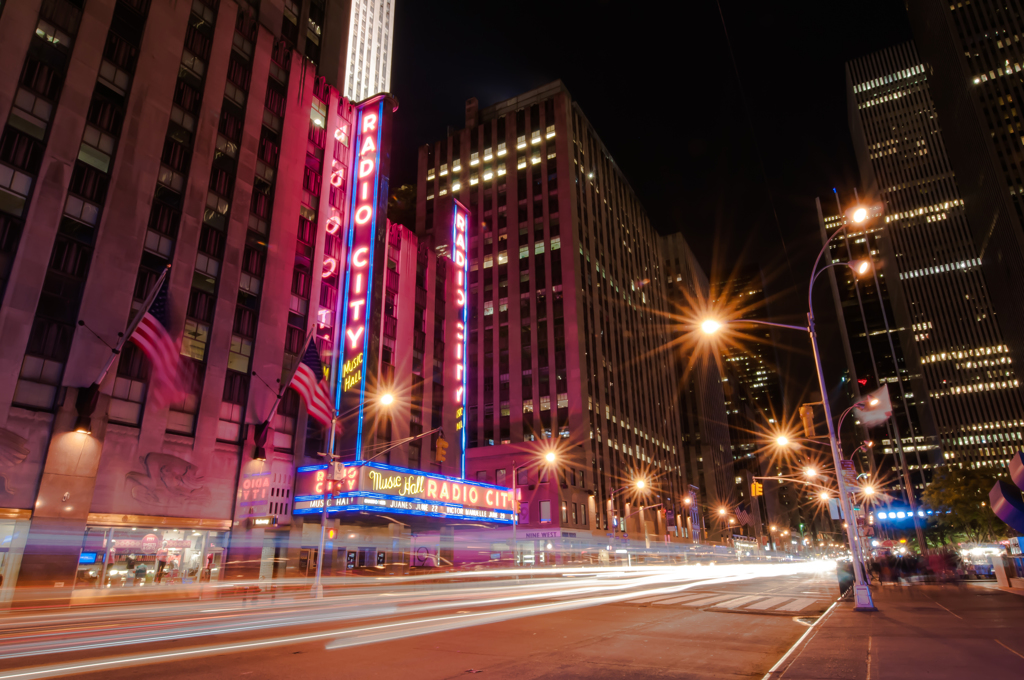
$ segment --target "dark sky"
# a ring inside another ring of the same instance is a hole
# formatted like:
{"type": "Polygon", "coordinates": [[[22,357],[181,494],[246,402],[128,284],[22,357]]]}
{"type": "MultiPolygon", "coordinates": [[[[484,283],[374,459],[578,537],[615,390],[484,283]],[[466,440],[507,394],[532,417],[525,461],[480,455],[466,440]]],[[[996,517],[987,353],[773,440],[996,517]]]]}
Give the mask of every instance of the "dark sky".
{"type": "Polygon", "coordinates": [[[833,186],[849,200],[858,175],[847,126],[844,61],[910,39],[909,26],[899,0],[808,0],[779,3],[721,0],[721,8],[736,64],[735,69],[716,1],[692,0],[641,3],[612,0],[486,2],[463,0],[399,0],[396,17],[392,88],[402,105],[395,119],[392,183],[414,183],[417,147],[442,137],[448,125],[463,127],[465,99],[476,95],[482,108],[560,78],[583,109],[646,208],[655,228],[662,233],[683,232],[711,278],[722,278],[743,261],[759,261],[780,297],[774,313],[799,321],[812,261],[821,245],[813,203],[816,195],[834,207],[833,186]]]}

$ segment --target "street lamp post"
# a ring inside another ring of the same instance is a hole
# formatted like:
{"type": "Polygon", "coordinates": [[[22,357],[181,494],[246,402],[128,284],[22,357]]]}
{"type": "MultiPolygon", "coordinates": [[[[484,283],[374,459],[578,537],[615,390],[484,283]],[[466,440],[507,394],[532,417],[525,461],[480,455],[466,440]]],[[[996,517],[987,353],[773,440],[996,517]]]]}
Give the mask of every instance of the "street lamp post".
{"type": "MultiPolygon", "coordinates": [[[[323,587],[321,581],[329,502],[332,490],[331,477],[333,470],[337,424],[339,420],[359,410],[359,405],[343,413],[332,410],[331,426],[327,456],[327,474],[325,478],[323,500],[323,509],[321,515],[321,528],[318,547],[316,570],[312,591],[313,597],[318,599],[323,598],[323,587]]],[[[383,406],[390,406],[394,401],[394,397],[389,393],[381,395],[376,401],[383,406]]]]}
{"type": "MultiPolygon", "coordinates": [[[[512,543],[513,563],[514,567],[518,568],[519,564],[518,559],[518,553],[517,530],[519,510],[519,503],[517,481],[517,471],[534,463],[525,463],[516,467],[513,459],[512,466],[513,515],[513,539],[512,543]]],[[[553,464],[557,457],[554,451],[548,451],[544,457],[545,461],[549,464],[553,464]]],[[[518,580],[518,573],[515,578],[518,580]]]]}
{"type": "MultiPolygon", "coordinates": [[[[865,577],[861,560],[860,544],[857,539],[852,507],[842,475],[842,458],[828,400],[828,391],[825,383],[813,309],[812,291],[815,281],[827,269],[837,266],[847,266],[859,275],[867,273],[871,264],[867,261],[829,263],[819,269],[822,256],[827,251],[832,240],[845,231],[851,223],[847,222],[833,233],[823,246],[814,263],[808,290],[807,327],[748,319],[737,319],[738,322],[792,329],[808,333],[811,342],[822,401],[843,512],[847,519],[846,526],[852,557],[855,582],[855,611],[871,611],[875,610],[865,577]]],[[[709,335],[721,329],[722,322],[709,319],[701,323],[702,330],[709,335]]],[[[859,208],[853,212],[853,223],[862,223],[869,217],[865,208],[859,208]]]]}

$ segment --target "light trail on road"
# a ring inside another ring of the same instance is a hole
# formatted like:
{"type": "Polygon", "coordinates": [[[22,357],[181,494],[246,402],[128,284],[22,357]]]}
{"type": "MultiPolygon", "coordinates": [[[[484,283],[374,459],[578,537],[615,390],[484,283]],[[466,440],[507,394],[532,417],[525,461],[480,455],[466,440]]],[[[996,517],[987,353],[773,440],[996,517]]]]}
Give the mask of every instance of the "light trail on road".
{"type": "Polygon", "coordinates": [[[111,648],[219,635],[253,633],[262,629],[330,624],[353,619],[362,620],[397,616],[418,617],[435,611],[487,607],[506,608],[385,622],[321,632],[299,633],[255,640],[196,646],[178,650],[155,651],[2,671],[0,680],[42,678],[215,654],[235,653],[253,649],[328,640],[327,649],[335,649],[628,600],[644,596],[669,595],[683,590],[736,581],[817,572],[835,567],[830,563],[792,563],[784,564],[740,564],[598,570],[556,570],[535,581],[501,581],[445,584],[426,589],[406,591],[403,585],[382,593],[375,587],[321,600],[293,598],[281,604],[218,608],[202,601],[184,604],[119,607],[90,612],[91,630],[81,624],[77,612],[13,617],[0,623],[0,631],[16,633],[0,642],[0,659],[7,660],[35,656],[90,652],[101,653],[111,648]],[[124,625],[126,610],[136,619],[141,608],[153,622],[126,631],[124,625]],[[16,634],[28,624],[41,630],[16,634]],[[507,605],[545,599],[547,601],[511,607],[507,605]],[[391,596],[384,607],[378,599],[385,594],[391,596]],[[67,640],[72,631],[76,636],[74,643],[67,640]],[[171,612],[180,618],[168,621],[171,612]]]}

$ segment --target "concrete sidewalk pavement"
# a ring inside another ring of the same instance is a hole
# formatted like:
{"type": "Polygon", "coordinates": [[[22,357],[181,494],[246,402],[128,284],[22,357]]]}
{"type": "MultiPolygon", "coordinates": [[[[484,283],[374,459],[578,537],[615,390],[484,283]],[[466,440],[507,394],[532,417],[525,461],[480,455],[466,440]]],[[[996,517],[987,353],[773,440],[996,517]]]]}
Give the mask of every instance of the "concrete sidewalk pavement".
{"type": "Polygon", "coordinates": [[[959,585],[875,586],[872,591],[878,611],[870,613],[853,612],[853,602],[840,602],[822,617],[765,678],[772,680],[872,680],[887,678],[925,677],[929,680],[1024,677],[1024,598],[994,587],[964,583],[959,585]]]}

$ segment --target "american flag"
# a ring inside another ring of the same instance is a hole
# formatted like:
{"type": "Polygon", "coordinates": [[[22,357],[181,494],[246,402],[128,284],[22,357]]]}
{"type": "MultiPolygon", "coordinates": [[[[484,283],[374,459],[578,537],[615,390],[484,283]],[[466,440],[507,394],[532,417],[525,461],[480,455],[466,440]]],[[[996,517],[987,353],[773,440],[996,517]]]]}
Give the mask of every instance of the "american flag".
{"type": "Polygon", "coordinates": [[[332,419],[333,407],[327,380],[321,380],[323,373],[323,366],[317,349],[314,340],[310,339],[307,349],[289,385],[296,390],[305,402],[308,414],[324,425],[329,427],[332,419]]]}
{"type": "Polygon", "coordinates": [[[166,278],[149,308],[144,313],[130,338],[143,352],[153,367],[150,383],[150,397],[160,406],[180,401],[189,393],[188,384],[180,360],[180,353],[178,347],[169,334],[168,283],[166,278]]]}

